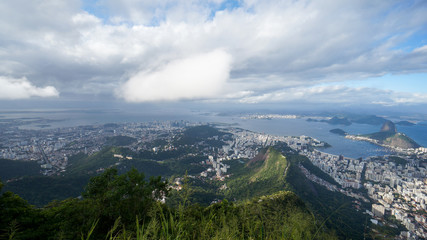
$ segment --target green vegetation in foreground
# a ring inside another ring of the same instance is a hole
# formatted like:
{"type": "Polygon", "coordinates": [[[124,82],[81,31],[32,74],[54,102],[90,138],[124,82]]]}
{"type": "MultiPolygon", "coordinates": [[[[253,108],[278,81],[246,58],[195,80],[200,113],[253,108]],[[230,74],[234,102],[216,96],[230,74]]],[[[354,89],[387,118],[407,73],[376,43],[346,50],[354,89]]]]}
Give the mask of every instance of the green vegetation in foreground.
{"type": "Polygon", "coordinates": [[[172,208],[156,200],[163,194],[167,194],[166,183],[162,182],[159,177],[145,181],[145,176],[134,169],[120,176],[116,169],[109,169],[102,174],[92,178],[83,193],[83,199],[68,199],[60,202],[55,201],[40,209],[36,209],[17,195],[10,192],[3,193],[0,197],[0,237],[8,239],[184,239],[337,239],[334,234],[323,227],[305,207],[304,203],[294,193],[281,191],[272,195],[255,198],[249,201],[235,203],[225,200],[207,207],[189,204],[188,199],[191,192],[190,186],[184,185],[183,189],[179,194],[182,200],[178,208],[172,208]]]}
{"type": "Polygon", "coordinates": [[[18,181],[11,182],[5,185],[4,190],[13,192],[24,198],[25,200],[38,207],[42,207],[52,201],[52,199],[59,200],[63,200],[67,198],[79,196],[87,183],[90,177],[89,175],[83,175],[79,176],[48,176],[50,177],[42,176],[25,177],[18,181]]]}

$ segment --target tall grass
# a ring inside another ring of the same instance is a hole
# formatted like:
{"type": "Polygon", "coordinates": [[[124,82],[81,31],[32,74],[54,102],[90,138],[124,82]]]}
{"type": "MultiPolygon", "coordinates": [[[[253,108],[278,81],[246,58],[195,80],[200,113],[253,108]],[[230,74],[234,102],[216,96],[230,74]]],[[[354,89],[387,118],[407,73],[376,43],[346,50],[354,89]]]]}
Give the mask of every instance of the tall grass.
{"type": "Polygon", "coordinates": [[[183,239],[198,239],[202,240],[209,239],[215,240],[230,239],[291,239],[295,240],[310,239],[336,239],[335,235],[328,233],[321,225],[316,225],[314,216],[304,209],[294,205],[291,200],[288,205],[278,204],[287,201],[286,196],[279,195],[275,198],[265,198],[235,205],[226,201],[205,208],[193,205],[184,208],[172,209],[166,208],[159,203],[154,211],[150,213],[151,219],[142,224],[137,217],[136,219],[134,231],[126,231],[125,226],[121,226],[119,231],[120,219],[118,219],[107,235],[106,239],[115,240],[139,240],[158,239],[162,240],[183,239]]]}

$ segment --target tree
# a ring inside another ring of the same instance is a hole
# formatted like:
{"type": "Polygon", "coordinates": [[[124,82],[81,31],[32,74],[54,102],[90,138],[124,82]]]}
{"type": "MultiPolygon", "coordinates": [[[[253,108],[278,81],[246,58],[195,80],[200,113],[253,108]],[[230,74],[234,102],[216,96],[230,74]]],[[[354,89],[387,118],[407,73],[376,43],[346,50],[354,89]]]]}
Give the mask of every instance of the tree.
{"type": "MultiPolygon", "coordinates": [[[[40,233],[38,230],[38,228],[43,220],[42,215],[40,210],[36,209],[25,200],[16,194],[9,191],[3,193],[0,197],[0,238],[7,237],[7,238],[32,239],[36,239],[34,236],[40,233]]],[[[0,192],[4,185],[0,180],[0,192]]]]}
{"type": "Polygon", "coordinates": [[[101,175],[91,178],[82,196],[98,209],[98,215],[100,218],[100,223],[110,227],[116,219],[121,218],[123,224],[131,226],[133,225],[137,217],[141,220],[146,220],[148,217],[148,213],[153,207],[155,202],[167,194],[166,183],[162,181],[160,177],[151,177],[147,183],[143,173],[140,173],[134,168],[125,174],[119,176],[117,169],[112,168],[107,170],[101,175]]]}

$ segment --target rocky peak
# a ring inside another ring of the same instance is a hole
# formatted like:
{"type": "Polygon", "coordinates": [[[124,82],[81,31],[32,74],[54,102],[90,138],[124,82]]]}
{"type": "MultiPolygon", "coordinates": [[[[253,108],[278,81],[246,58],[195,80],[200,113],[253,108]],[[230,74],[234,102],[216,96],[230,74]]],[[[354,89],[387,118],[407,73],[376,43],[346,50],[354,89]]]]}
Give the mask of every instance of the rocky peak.
{"type": "Polygon", "coordinates": [[[384,123],[381,128],[381,132],[390,132],[395,133],[397,132],[396,127],[394,123],[388,120],[385,122],[384,123]]]}

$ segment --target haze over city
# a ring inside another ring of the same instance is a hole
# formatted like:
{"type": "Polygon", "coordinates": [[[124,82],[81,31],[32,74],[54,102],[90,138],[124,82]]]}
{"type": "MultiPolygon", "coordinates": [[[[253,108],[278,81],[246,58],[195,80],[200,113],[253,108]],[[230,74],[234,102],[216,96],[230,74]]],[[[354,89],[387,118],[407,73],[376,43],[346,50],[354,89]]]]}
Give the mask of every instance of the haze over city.
{"type": "Polygon", "coordinates": [[[99,0],[85,1],[28,1],[18,0],[0,2],[0,107],[7,109],[119,106],[195,106],[219,108],[229,106],[245,109],[287,108],[326,109],[388,109],[402,112],[409,111],[425,114],[427,101],[427,5],[425,1],[260,1],[252,0],[168,1],[99,0]]]}

